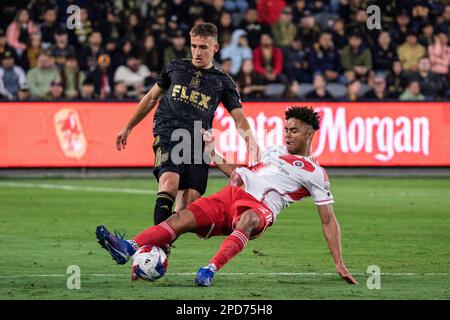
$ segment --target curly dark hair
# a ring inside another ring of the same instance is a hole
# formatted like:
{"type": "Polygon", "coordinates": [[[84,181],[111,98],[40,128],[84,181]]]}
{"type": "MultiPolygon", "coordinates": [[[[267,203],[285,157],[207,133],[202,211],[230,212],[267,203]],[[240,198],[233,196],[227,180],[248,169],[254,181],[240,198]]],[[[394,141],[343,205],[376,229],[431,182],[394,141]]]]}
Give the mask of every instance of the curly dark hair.
{"type": "Polygon", "coordinates": [[[301,106],[291,106],[285,113],[285,119],[287,120],[290,118],[294,118],[312,126],[313,130],[316,131],[320,129],[320,117],[318,113],[314,111],[315,110],[311,107],[301,106]]]}

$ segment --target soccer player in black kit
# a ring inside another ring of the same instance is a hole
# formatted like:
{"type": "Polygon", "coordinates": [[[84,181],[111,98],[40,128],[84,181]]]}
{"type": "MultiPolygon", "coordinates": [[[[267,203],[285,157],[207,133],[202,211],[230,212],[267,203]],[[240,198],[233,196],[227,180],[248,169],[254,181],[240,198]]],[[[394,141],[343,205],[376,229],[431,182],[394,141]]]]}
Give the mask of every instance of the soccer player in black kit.
{"type": "Polygon", "coordinates": [[[193,27],[190,32],[192,59],[176,59],[165,65],[156,83],[138,104],[137,109],[125,127],[118,133],[116,142],[118,150],[125,148],[128,136],[136,125],[160,102],[154,116],[153,131],[155,141],[153,146],[155,154],[155,167],[153,172],[159,183],[157,197],[154,212],[154,223],[158,224],[166,220],[172,213],[173,202],[177,201],[175,211],[178,212],[203,195],[206,189],[209,165],[203,161],[203,146],[200,154],[194,147],[194,140],[202,141],[200,129],[211,129],[215,111],[221,101],[232,117],[239,133],[246,140],[251,162],[257,162],[259,155],[259,150],[246,118],[242,110],[240,97],[235,84],[229,75],[216,68],[213,64],[214,55],[219,49],[217,38],[218,31],[216,25],[209,23],[202,23],[193,27]],[[181,141],[171,141],[172,133],[177,129],[186,129],[190,136],[192,153],[188,164],[186,160],[181,164],[175,160],[171,151],[181,141]],[[201,128],[197,127],[201,121],[201,128]],[[194,121],[199,121],[195,126],[194,121]]]}

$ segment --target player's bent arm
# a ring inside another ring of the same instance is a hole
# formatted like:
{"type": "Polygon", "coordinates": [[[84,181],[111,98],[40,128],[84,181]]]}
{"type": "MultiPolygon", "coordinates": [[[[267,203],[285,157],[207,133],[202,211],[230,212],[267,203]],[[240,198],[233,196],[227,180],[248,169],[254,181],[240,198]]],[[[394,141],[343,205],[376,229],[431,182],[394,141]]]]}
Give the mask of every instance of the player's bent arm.
{"type": "Polygon", "coordinates": [[[247,144],[248,149],[250,156],[250,162],[258,162],[260,158],[260,149],[253,134],[247,119],[242,109],[243,108],[234,108],[230,113],[235,123],[237,129],[240,135],[244,140],[247,144]]]}
{"type": "Polygon", "coordinates": [[[227,163],[226,159],[224,157],[214,150],[213,149],[210,153],[211,159],[221,171],[229,177],[230,177],[235,168],[242,166],[240,165],[239,165],[231,163],[227,163]]]}
{"type": "Polygon", "coordinates": [[[358,283],[352,276],[345,266],[342,255],[341,236],[340,227],[338,222],[335,216],[332,204],[328,204],[324,205],[318,205],[317,207],[318,211],[322,224],[323,231],[330,251],[336,266],[336,269],[340,276],[346,281],[351,284],[356,284],[358,283]]]}
{"type": "Polygon", "coordinates": [[[140,101],[135,112],[132,117],[129,121],[126,128],[129,130],[131,130],[145,118],[151,111],[156,105],[161,96],[164,94],[164,90],[156,83],[151,89],[140,101]]]}
{"type": "Polygon", "coordinates": [[[230,176],[235,168],[240,166],[232,163],[227,163],[226,159],[219,153],[215,149],[215,138],[210,131],[206,131],[205,129],[200,129],[203,136],[203,140],[205,143],[205,151],[210,158],[210,160],[214,162],[220,170],[228,176],[230,176]]]}

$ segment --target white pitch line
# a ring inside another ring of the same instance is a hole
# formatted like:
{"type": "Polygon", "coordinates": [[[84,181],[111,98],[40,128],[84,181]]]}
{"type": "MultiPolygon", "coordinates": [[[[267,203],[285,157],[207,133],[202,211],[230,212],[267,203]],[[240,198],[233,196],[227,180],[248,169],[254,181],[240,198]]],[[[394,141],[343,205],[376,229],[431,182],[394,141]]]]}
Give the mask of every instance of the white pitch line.
{"type": "Polygon", "coordinates": [[[67,185],[51,184],[38,184],[30,183],[8,182],[0,182],[0,187],[28,188],[47,189],[59,190],[70,191],[79,191],[94,192],[117,193],[142,194],[149,195],[154,195],[158,192],[151,190],[136,189],[122,188],[108,188],[104,187],[82,186],[67,185]]]}
{"type": "MultiPolygon", "coordinates": [[[[269,272],[267,273],[218,273],[218,275],[223,276],[334,276],[338,273],[320,273],[314,272],[292,273],[273,273],[269,272]]],[[[0,275],[0,279],[24,278],[55,277],[68,277],[70,274],[31,274],[29,275],[0,275]]],[[[450,273],[381,273],[382,276],[450,276],[450,273]]],[[[120,277],[129,276],[129,274],[101,274],[97,273],[93,274],[83,274],[82,272],[81,276],[104,277],[120,277]]],[[[166,273],[167,276],[192,276],[197,274],[193,272],[191,273],[166,273]]],[[[361,276],[368,275],[367,273],[352,273],[352,275],[361,276]]]]}

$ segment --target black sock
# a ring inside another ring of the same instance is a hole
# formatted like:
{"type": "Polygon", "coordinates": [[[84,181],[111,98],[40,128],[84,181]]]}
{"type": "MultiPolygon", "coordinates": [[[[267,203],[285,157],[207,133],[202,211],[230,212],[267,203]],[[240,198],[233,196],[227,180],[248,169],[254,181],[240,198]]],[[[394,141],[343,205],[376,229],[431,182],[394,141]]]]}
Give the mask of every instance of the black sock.
{"type": "Polygon", "coordinates": [[[172,194],[162,191],[164,192],[159,192],[157,193],[157,197],[154,209],[154,224],[156,225],[164,221],[171,216],[173,204],[175,200],[174,196],[172,194]]]}

